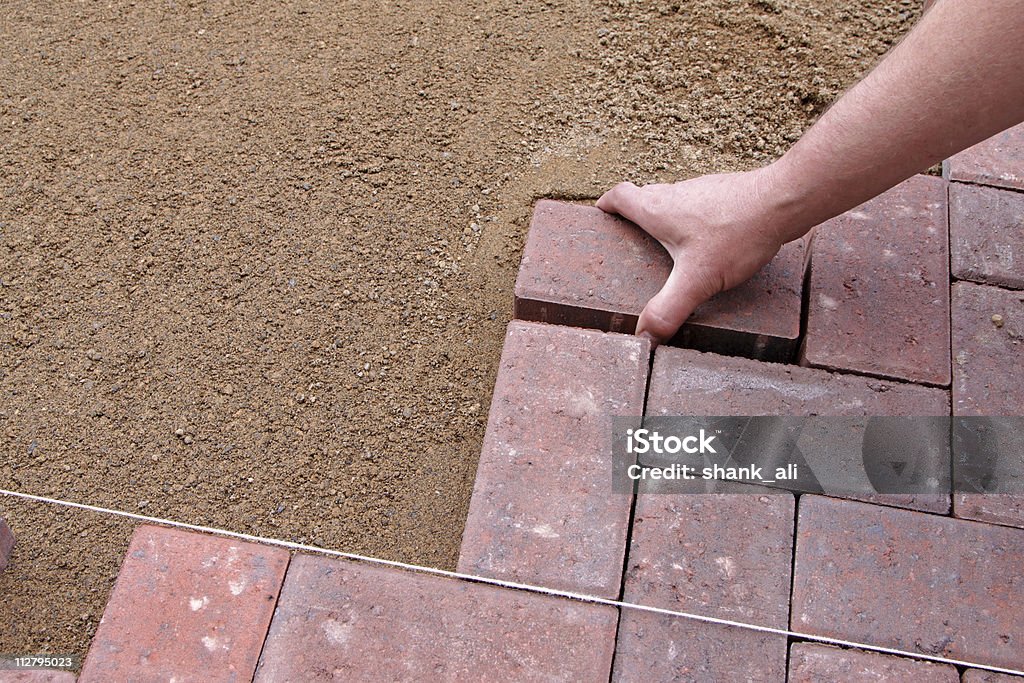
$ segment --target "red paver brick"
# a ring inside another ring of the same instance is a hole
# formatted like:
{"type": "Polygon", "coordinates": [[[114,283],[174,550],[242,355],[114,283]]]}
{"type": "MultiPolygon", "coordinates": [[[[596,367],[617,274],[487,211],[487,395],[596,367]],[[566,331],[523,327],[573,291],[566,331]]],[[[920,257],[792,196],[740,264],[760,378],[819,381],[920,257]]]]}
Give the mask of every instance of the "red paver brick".
{"type": "MultiPolygon", "coordinates": [[[[790,493],[736,485],[750,493],[694,494],[646,493],[638,497],[628,561],[624,597],[626,602],[785,629],[788,618],[795,499],[790,493]]],[[[786,637],[628,609],[621,614],[613,680],[781,680],[786,668],[786,637]]]]}
{"type": "MultiPolygon", "coordinates": [[[[634,224],[593,207],[545,200],[537,202],[515,288],[515,316],[520,319],[628,333],[634,332],[637,318],[648,300],[660,290],[672,267],[671,258],[657,242],[634,224]]],[[[749,282],[719,295],[697,309],[672,344],[768,360],[788,361],[794,357],[799,337],[806,249],[803,240],[786,245],[775,259],[749,282]]]]}
{"type": "Polygon", "coordinates": [[[970,669],[964,672],[962,679],[962,683],[1020,683],[1024,682],[1024,677],[998,673],[977,669],[970,669]]]}
{"type": "Polygon", "coordinates": [[[1024,581],[1024,530],[809,495],[800,498],[791,621],[793,631],[1008,668],[1020,668],[1024,662],[1024,610],[1020,609],[1021,586],[1024,581]]]}
{"type": "Polygon", "coordinates": [[[143,525],[136,530],[81,673],[80,682],[125,680],[228,681],[249,681],[253,676],[289,559],[288,551],[219,537],[143,525]]]}
{"type": "Polygon", "coordinates": [[[957,183],[950,184],[950,230],[952,273],[956,278],[1024,290],[1024,193],[957,183]]]}
{"type": "Polygon", "coordinates": [[[0,518],[0,573],[4,570],[8,564],[15,542],[15,538],[11,530],[4,519],[0,518]]]}
{"type": "MultiPolygon", "coordinates": [[[[860,376],[835,374],[816,369],[759,362],[661,346],[656,351],[646,409],[647,416],[748,416],[753,415],[818,416],[949,416],[948,391],[860,376]]],[[[810,467],[826,493],[944,513],[949,510],[949,496],[946,490],[877,494],[865,477],[863,486],[851,488],[853,471],[864,471],[860,442],[848,441],[849,449],[825,451],[802,435],[798,445],[809,444],[804,450],[810,467]]],[[[948,460],[920,464],[948,473],[948,460]]]]}
{"type": "Polygon", "coordinates": [[[959,676],[956,668],[950,665],[889,655],[868,651],[842,648],[812,643],[794,643],[791,648],[788,678],[788,683],[818,683],[824,681],[831,683],[859,683],[866,680],[875,683],[903,683],[907,681],[928,681],[932,683],[959,683],[959,676]]]}
{"type": "Polygon", "coordinates": [[[950,383],[949,354],[949,264],[946,195],[946,182],[936,177],[916,176],[857,208],[818,227],[812,249],[808,318],[801,362],[812,366],[945,386],[950,383]]]}
{"type": "Polygon", "coordinates": [[[1017,362],[1024,351],[1024,292],[1016,292],[970,283],[955,283],[952,288],[953,310],[953,407],[955,415],[1024,415],[1024,364],[1017,362]]]}
{"type": "Polygon", "coordinates": [[[611,607],[334,559],[299,555],[292,561],[255,681],[387,680],[392,681],[497,681],[502,680],[595,681],[608,679],[614,646],[617,610],[611,607]]]}
{"type": "Polygon", "coordinates": [[[73,672],[54,670],[0,670],[0,683],[75,683],[76,677],[73,672]]]}
{"type": "MultiPolygon", "coordinates": [[[[955,416],[1024,416],[1024,366],[1018,361],[1024,349],[1024,293],[1009,291],[994,287],[960,282],[952,286],[953,316],[953,410],[955,416]]],[[[1011,430],[1000,436],[1002,444],[1000,448],[1003,471],[997,473],[1011,488],[1004,494],[960,493],[954,496],[955,514],[960,517],[1024,527],[1024,481],[1019,479],[1024,470],[1024,436],[1011,430]]]]}
{"type": "Polygon", "coordinates": [[[612,416],[642,415],[650,346],[637,337],[525,322],[513,321],[508,328],[458,564],[461,572],[589,593],[610,598],[618,597],[632,496],[612,493],[612,416]]]}
{"type": "Polygon", "coordinates": [[[1024,189],[1024,123],[996,135],[950,158],[944,166],[945,175],[952,180],[1017,189],[1024,189]]]}
{"type": "Polygon", "coordinates": [[[735,627],[701,622],[694,620],[647,613],[621,622],[615,663],[611,680],[617,682],[643,681],[649,683],[684,681],[783,681],[785,676],[786,637],[735,627]]]}

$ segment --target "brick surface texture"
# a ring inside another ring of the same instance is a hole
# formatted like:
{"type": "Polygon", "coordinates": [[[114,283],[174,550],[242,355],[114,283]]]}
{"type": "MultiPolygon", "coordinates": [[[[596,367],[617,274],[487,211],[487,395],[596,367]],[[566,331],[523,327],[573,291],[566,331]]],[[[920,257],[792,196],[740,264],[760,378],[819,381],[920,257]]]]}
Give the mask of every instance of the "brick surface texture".
{"type": "Polygon", "coordinates": [[[962,683],[1024,683],[1024,677],[998,673],[976,669],[969,669],[964,672],[962,679],[962,683]]]}
{"type": "MultiPolygon", "coordinates": [[[[750,488],[758,493],[690,494],[641,494],[638,498],[628,561],[624,597],[627,602],[785,629],[787,623],[795,501],[791,493],[750,488]]],[[[786,666],[786,637],[627,609],[622,611],[613,680],[625,681],[720,680],[782,680],[786,666]]]]}
{"type": "MultiPolygon", "coordinates": [[[[853,416],[931,415],[944,416],[949,414],[948,392],[935,388],[917,386],[860,376],[833,374],[822,370],[759,362],[661,346],[657,350],[653,367],[646,412],[649,416],[675,416],[696,415],[719,416],[776,415],[801,416],[820,415],[853,416]]],[[[851,441],[839,444],[850,447],[840,452],[828,452],[811,442],[804,450],[808,463],[826,492],[906,507],[941,512],[949,510],[949,491],[877,494],[866,477],[857,487],[851,473],[864,470],[860,444],[851,441]]],[[[949,471],[948,459],[920,464],[938,471],[949,471]]]]}
{"type": "MultiPolygon", "coordinates": [[[[1024,349],[1024,292],[1013,292],[993,287],[961,282],[953,285],[953,408],[955,416],[983,416],[1024,415],[1024,363],[1020,362],[1024,349]]],[[[1004,471],[994,473],[1012,483],[1006,494],[959,493],[953,497],[956,516],[1024,527],[1024,436],[1018,432],[1003,434],[1000,465],[1004,471]]]]}
{"type": "Polygon", "coordinates": [[[1020,609],[1021,568],[1024,564],[1024,530],[816,496],[804,496],[800,498],[791,622],[794,631],[1009,668],[1024,667],[1024,610],[1020,609]]]}
{"type": "MultiPolygon", "coordinates": [[[[632,334],[638,317],[647,301],[660,290],[672,267],[671,258],[657,242],[634,224],[593,207],[545,200],[537,203],[515,288],[516,318],[632,334]]],[[[801,301],[806,258],[805,244],[802,240],[785,246],[777,257],[748,283],[719,295],[700,307],[684,326],[674,344],[776,361],[789,360],[794,356],[800,331],[801,301]]]]}
{"type": "Polygon", "coordinates": [[[794,643],[791,648],[788,683],[860,683],[865,680],[874,683],[904,683],[910,681],[928,681],[932,683],[960,683],[958,672],[954,666],[887,655],[869,651],[847,649],[812,643],[794,643]]]}
{"type": "Polygon", "coordinates": [[[650,346],[636,337],[515,321],[508,328],[464,535],[458,567],[462,572],[611,597],[618,597],[632,496],[611,494],[612,451],[611,432],[612,417],[642,415],[650,346]]]}
{"type": "Polygon", "coordinates": [[[289,559],[288,551],[224,538],[143,525],[136,530],[79,678],[81,682],[136,681],[247,681],[252,679],[289,559]]]}
{"type": "Polygon", "coordinates": [[[945,165],[945,174],[952,180],[962,181],[1015,189],[1024,189],[1024,124],[1020,124],[994,136],[951,158],[945,165]]]}
{"type": "Polygon", "coordinates": [[[607,681],[613,655],[617,612],[615,608],[329,558],[300,555],[293,559],[255,680],[259,682],[283,681],[376,680],[399,681],[607,681]]]}
{"type": "Polygon", "coordinates": [[[958,183],[950,185],[950,230],[952,273],[955,278],[1017,289],[1024,289],[1024,193],[958,183]]]}
{"type": "Polygon", "coordinates": [[[0,518],[0,573],[8,566],[15,542],[15,538],[10,528],[4,519],[0,518]]]}
{"type": "Polygon", "coordinates": [[[946,183],[937,177],[917,176],[861,206],[818,227],[813,243],[807,327],[802,361],[812,366],[944,386],[950,383],[949,354],[949,276],[946,183]]]}
{"type": "Polygon", "coordinates": [[[74,673],[68,671],[46,670],[24,670],[20,671],[8,670],[0,670],[0,683],[75,683],[76,677],[74,673]]]}

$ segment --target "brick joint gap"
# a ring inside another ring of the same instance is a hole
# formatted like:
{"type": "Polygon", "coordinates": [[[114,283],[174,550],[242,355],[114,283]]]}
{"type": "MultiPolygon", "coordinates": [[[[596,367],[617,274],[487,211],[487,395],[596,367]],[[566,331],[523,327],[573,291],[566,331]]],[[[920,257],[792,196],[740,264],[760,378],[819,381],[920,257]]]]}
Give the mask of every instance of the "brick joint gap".
{"type": "Polygon", "coordinates": [[[266,631],[263,636],[259,654],[256,661],[256,666],[253,675],[253,681],[259,673],[263,663],[268,638],[278,612],[278,606],[291,569],[291,563],[295,553],[289,552],[288,561],[286,565],[281,584],[278,588],[270,618],[268,622],[266,631]]]}

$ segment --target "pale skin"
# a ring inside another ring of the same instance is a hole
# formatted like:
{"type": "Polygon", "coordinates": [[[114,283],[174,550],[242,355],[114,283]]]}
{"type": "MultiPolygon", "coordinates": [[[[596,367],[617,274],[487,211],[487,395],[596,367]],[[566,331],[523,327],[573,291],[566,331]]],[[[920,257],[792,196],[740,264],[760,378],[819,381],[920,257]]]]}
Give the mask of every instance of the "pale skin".
{"type": "Polygon", "coordinates": [[[957,0],[933,1],[917,25],[864,79],[846,93],[782,157],[770,165],[746,172],[705,176],[681,182],[640,186],[621,182],[598,199],[597,207],[630,219],[656,238],[673,257],[674,267],[662,290],[649,301],[639,318],[636,333],[658,343],[669,340],[697,306],[715,294],[744,282],[775,256],[782,244],[804,236],[816,225],[854,207],[953,154],[1024,120],[1024,0],[990,0],[980,3],[957,0]]]}

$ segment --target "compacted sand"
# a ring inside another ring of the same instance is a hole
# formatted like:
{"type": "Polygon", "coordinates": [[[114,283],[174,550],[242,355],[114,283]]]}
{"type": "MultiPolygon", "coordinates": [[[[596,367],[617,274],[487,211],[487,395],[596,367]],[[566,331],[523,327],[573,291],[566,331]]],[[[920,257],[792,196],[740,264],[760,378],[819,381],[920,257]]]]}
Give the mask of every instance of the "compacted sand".
{"type": "MultiPolygon", "coordinates": [[[[716,0],[283,2],[219,1],[100,3],[8,0],[0,16],[0,487],[448,568],[456,558],[521,247],[535,197],[592,198],[620,178],[646,182],[747,167],[777,155],[917,18],[918,3],[874,0],[716,0]]],[[[0,652],[85,652],[133,526],[125,521],[0,498],[0,509],[21,538],[12,566],[0,578],[0,652]]]]}

